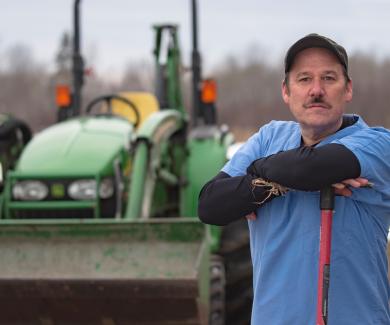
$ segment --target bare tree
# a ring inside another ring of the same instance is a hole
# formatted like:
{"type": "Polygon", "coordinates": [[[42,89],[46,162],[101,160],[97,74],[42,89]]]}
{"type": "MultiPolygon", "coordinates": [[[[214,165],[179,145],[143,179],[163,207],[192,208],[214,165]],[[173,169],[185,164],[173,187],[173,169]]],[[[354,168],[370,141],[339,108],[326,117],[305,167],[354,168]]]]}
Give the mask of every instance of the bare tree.
{"type": "Polygon", "coordinates": [[[49,74],[43,67],[34,60],[31,50],[27,47],[23,45],[15,45],[8,50],[4,55],[6,64],[4,69],[0,73],[0,111],[4,113],[10,113],[25,121],[32,126],[34,130],[38,130],[53,122],[54,118],[54,112],[51,112],[50,103],[47,101],[49,89],[49,74]]]}
{"type": "MultiPolygon", "coordinates": [[[[283,64],[270,64],[252,47],[242,62],[239,57],[228,57],[211,73],[218,81],[218,97],[217,110],[220,123],[226,123],[235,131],[239,138],[244,138],[264,124],[273,119],[290,120],[292,117],[281,98],[281,81],[283,77],[283,64]]],[[[21,45],[16,45],[0,54],[0,112],[8,112],[26,121],[37,131],[55,122],[57,113],[54,101],[54,80],[57,75],[52,75],[35,60],[30,49],[21,45]]],[[[366,54],[356,53],[350,56],[350,71],[354,84],[354,98],[347,111],[361,114],[370,125],[379,124],[390,127],[390,114],[388,114],[388,105],[390,98],[388,87],[390,83],[390,58],[378,60],[366,54]]],[[[98,95],[123,91],[154,91],[153,67],[149,62],[132,62],[125,66],[123,76],[117,83],[107,79],[106,75],[94,73],[86,77],[83,91],[84,105],[98,95]]],[[[70,71],[69,46],[69,37],[62,36],[56,61],[64,71],[70,71]]],[[[192,102],[191,97],[189,73],[182,80],[186,106],[189,110],[192,102]]]]}

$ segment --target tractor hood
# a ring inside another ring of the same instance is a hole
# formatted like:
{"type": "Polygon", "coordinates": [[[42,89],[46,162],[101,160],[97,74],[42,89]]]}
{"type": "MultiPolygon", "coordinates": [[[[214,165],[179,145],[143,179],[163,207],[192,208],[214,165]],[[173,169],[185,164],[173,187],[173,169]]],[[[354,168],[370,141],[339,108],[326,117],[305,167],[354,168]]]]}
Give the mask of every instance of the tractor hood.
{"type": "Polygon", "coordinates": [[[125,120],[115,117],[105,117],[84,117],[67,121],[53,126],[37,134],[25,149],[19,161],[17,168],[18,173],[32,175],[58,175],[75,175],[93,175],[100,174],[113,160],[122,150],[128,150],[133,132],[133,126],[125,120]]]}

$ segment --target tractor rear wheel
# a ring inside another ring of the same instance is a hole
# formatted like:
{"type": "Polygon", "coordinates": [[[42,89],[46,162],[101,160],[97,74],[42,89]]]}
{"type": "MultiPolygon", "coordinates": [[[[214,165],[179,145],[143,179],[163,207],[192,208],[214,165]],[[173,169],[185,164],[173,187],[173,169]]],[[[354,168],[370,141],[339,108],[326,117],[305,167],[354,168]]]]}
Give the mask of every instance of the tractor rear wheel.
{"type": "Polygon", "coordinates": [[[210,310],[209,325],[225,325],[225,283],[226,285],[225,276],[225,269],[223,259],[221,256],[216,255],[212,255],[211,259],[210,268],[210,310]]]}
{"type": "Polygon", "coordinates": [[[249,231],[246,219],[242,219],[228,225],[223,228],[220,249],[218,253],[223,258],[224,262],[226,276],[225,297],[225,325],[249,325],[250,323],[253,296],[252,281],[252,265],[249,244],[249,231]]]}

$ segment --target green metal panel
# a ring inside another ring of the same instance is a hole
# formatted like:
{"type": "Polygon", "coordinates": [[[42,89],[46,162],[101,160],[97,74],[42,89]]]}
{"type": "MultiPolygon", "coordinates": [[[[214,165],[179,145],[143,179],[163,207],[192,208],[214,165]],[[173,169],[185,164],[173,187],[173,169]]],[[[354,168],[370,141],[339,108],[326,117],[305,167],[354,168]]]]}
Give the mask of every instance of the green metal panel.
{"type": "Polygon", "coordinates": [[[211,138],[205,139],[191,139],[188,145],[190,154],[188,160],[186,173],[188,180],[188,185],[184,190],[182,206],[182,215],[185,216],[196,217],[197,215],[198,196],[201,189],[205,183],[217,174],[226,162],[226,152],[227,148],[225,144],[221,143],[219,139],[211,138]]]}
{"type": "MultiPolygon", "coordinates": [[[[216,175],[227,161],[226,155],[228,146],[233,143],[233,137],[230,133],[222,135],[218,129],[215,129],[214,136],[205,138],[196,138],[190,139],[188,144],[190,153],[185,171],[188,181],[188,185],[183,189],[181,205],[181,215],[187,217],[197,217],[198,198],[200,191],[206,182],[216,175]]],[[[210,226],[211,244],[211,249],[213,252],[218,249],[220,240],[221,228],[214,226],[210,226]]]]}
{"type": "Polygon", "coordinates": [[[101,173],[111,163],[113,159],[120,151],[129,146],[131,136],[133,129],[130,123],[122,119],[113,117],[92,117],[88,118],[75,119],[55,125],[37,134],[27,146],[23,152],[16,169],[21,174],[30,174],[46,176],[54,175],[58,177],[65,175],[73,175],[94,174],[101,173]]]}
{"type": "Polygon", "coordinates": [[[97,202],[93,201],[43,201],[33,202],[33,204],[29,202],[14,201],[8,204],[9,209],[27,210],[42,209],[71,209],[95,208],[97,202]]]}

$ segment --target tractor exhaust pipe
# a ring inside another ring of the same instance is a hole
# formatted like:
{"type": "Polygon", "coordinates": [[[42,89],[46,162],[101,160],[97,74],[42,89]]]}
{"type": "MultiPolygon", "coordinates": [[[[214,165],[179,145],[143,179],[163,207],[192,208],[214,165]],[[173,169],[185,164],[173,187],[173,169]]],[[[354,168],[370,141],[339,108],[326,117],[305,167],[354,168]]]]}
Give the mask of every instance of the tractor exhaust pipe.
{"type": "Polygon", "coordinates": [[[200,54],[198,50],[197,19],[197,4],[196,0],[192,0],[192,34],[193,38],[192,61],[192,77],[193,89],[193,109],[192,116],[193,126],[197,126],[201,119],[201,59],[200,54]]]}
{"type": "Polygon", "coordinates": [[[81,0],[75,0],[74,5],[74,25],[73,48],[73,102],[71,116],[76,116],[80,115],[82,100],[81,92],[84,81],[84,64],[83,59],[81,55],[80,48],[80,8],[79,10],[81,0]]]}

